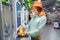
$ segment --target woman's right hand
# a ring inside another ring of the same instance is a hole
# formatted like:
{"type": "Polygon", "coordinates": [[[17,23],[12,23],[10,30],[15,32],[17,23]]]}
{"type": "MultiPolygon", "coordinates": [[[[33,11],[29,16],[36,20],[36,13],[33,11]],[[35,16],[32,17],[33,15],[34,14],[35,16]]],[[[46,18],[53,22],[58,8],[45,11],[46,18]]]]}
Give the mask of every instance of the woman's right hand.
{"type": "Polygon", "coordinates": [[[25,28],[22,26],[20,26],[18,30],[19,30],[18,35],[23,36],[25,36],[27,34],[23,31],[25,31],[25,28]]]}

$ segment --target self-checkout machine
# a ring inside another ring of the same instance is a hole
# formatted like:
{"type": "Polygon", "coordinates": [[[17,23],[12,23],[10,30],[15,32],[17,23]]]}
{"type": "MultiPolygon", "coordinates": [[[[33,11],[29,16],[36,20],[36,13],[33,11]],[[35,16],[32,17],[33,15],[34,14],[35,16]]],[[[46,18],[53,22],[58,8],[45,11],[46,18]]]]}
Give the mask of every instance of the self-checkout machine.
{"type": "MultiPolygon", "coordinates": [[[[20,21],[22,26],[25,27],[26,27],[26,25],[28,22],[28,14],[29,16],[28,8],[26,7],[28,7],[25,2],[25,0],[19,0],[19,2],[18,2],[20,5],[21,6],[20,11],[17,12],[20,12],[20,16],[21,20],[20,21]]],[[[28,40],[29,38],[29,36],[22,36],[18,35],[20,36],[20,40],[28,40]]],[[[17,30],[19,30],[20,26],[20,24],[18,28],[17,26],[17,30]]]]}
{"type": "Polygon", "coordinates": [[[16,30],[17,26],[16,17],[16,13],[15,9],[16,11],[15,6],[16,8],[15,1],[17,0],[2,0],[0,1],[1,3],[1,8],[0,6],[1,10],[1,15],[0,13],[1,17],[1,22],[0,23],[2,23],[1,26],[1,36],[2,34],[1,39],[2,40],[15,40],[17,36],[17,31],[16,30]]]}

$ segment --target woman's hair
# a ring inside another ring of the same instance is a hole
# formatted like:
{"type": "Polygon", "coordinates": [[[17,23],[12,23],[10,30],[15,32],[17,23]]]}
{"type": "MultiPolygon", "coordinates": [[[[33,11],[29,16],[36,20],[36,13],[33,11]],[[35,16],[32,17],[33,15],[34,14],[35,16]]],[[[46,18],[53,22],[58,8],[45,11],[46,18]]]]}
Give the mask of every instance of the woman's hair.
{"type": "Polygon", "coordinates": [[[42,10],[42,8],[37,6],[36,7],[38,12],[41,12],[42,10]]]}

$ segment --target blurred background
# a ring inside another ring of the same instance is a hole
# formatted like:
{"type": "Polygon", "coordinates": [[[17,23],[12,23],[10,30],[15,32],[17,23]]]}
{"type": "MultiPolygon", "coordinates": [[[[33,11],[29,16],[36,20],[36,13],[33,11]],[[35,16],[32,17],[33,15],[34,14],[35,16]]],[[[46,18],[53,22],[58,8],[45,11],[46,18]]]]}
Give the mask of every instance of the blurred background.
{"type": "MultiPolygon", "coordinates": [[[[0,40],[30,40],[29,38],[31,37],[18,37],[18,34],[17,33],[20,26],[21,25],[26,26],[29,22],[34,14],[32,13],[30,9],[34,1],[38,1],[36,0],[0,0],[0,40]],[[25,38],[26,39],[24,39],[24,38],[25,38]]],[[[41,33],[42,37],[41,40],[60,40],[60,0],[37,0],[40,1],[43,3],[43,8],[46,14],[47,19],[47,23],[46,24],[42,30],[41,33]]]]}

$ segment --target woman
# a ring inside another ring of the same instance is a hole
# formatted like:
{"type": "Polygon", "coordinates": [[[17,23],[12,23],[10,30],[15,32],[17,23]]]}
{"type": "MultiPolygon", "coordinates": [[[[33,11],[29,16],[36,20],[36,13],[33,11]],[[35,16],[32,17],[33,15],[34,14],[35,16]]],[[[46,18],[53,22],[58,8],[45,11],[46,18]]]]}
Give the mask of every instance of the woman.
{"type": "Polygon", "coordinates": [[[43,27],[46,23],[46,16],[42,8],[42,3],[37,1],[36,0],[33,4],[31,9],[35,12],[35,14],[32,18],[28,25],[27,26],[26,30],[25,30],[24,34],[31,35],[32,36],[32,40],[39,40],[40,38],[40,32],[43,27]]]}

